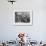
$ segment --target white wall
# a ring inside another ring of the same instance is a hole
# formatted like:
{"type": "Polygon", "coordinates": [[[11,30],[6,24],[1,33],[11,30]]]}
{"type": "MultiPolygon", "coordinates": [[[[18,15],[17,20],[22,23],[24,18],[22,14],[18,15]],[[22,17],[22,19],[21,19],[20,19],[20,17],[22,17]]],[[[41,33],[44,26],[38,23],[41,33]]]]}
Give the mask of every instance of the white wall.
{"type": "Polygon", "coordinates": [[[30,34],[31,34],[31,38],[34,40],[39,40],[37,41],[44,40],[42,41],[46,40],[46,0],[17,0],[17,2],[12,5],[9,1],[8,3],[7,0],[0,0],[0,40],[8,40],[15,39],[17,36],[18,32],[26,32],[30,34]],[[13,23],[14,12],[17,10],[33,10],[33,25],[31,26],[15,26],[13,23]],[[17,34],[16,35],[16,33],[17,33],[17,34]]]}

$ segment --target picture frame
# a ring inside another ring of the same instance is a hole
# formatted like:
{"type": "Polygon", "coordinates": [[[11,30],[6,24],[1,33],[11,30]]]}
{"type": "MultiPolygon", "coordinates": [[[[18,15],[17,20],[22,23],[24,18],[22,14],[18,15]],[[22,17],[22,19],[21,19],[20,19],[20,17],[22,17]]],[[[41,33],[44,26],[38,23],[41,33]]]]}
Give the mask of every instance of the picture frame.
{"type": "Polygon", "coordinates": [[[15,14],[14,22],[16,26],[32,26],[33,22],[33,11],[31,10],[17,10],[16,9],[15,14]]]}

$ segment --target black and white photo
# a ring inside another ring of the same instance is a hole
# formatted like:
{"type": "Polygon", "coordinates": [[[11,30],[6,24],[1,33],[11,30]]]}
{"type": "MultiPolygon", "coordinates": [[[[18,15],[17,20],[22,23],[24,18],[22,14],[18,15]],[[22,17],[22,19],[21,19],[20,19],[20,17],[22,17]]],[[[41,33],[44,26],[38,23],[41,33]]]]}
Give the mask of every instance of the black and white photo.
{"type": "Polygon", "coordinates": [[[28,11],[16,11],[15,14],[15,24],[18,25],[32,25],[32,12],[28,11]]]}

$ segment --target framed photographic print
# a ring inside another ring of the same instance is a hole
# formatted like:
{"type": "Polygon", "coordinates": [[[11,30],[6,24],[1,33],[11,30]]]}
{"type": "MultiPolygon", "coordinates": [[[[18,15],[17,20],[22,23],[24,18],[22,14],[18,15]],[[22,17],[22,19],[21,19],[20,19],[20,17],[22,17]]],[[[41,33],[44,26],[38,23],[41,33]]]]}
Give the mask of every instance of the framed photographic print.
{"type": "Polygon", "coordinates": [[[32,25],[32,9],[31,11],[27,10],[21,11],[23,10],[19,11],[17,11],[19,10],[15,11],[15,25],[19,25],[17,26],[21,25],[20,26],[26,25],[24,26],[30,25],[28,26],[32,25]]]}

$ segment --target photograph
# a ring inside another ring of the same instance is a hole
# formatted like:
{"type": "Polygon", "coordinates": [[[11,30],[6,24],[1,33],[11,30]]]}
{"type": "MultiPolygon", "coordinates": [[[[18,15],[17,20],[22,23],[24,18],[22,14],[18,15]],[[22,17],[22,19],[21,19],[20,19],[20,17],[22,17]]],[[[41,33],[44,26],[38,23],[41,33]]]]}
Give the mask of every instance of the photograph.
{"type": "Polygon", "coordinates": [[[16,11],[15,14],[15,24],[18,25],[32,25],[32,11],[30,14],[30,11],[16,11]]]}

